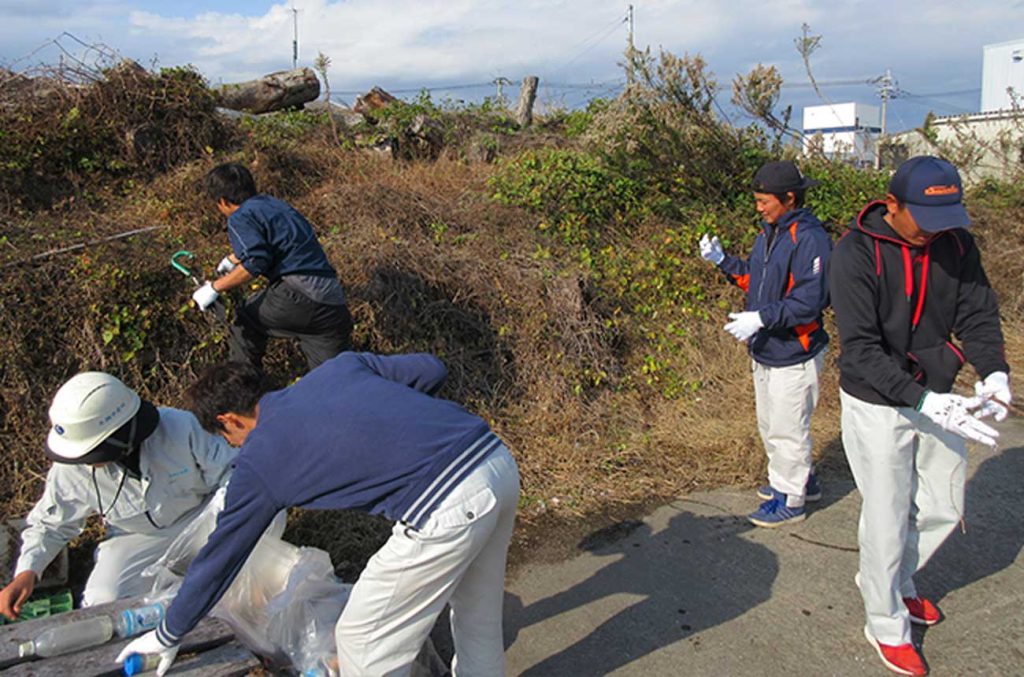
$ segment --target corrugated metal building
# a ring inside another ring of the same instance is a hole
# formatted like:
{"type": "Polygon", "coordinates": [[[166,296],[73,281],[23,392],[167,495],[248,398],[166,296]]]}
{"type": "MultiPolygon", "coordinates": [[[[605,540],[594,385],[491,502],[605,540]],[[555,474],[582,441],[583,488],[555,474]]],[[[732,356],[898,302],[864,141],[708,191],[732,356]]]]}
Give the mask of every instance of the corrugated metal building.
{"type": "Polygon", "coordinates": [[[1008,179],[1018,174],[1024,166],[1024,114],[1018,111],[1004,110],[993,112],[933,118],[926,129],[910,130],[894,135],[887,140],[887,164],[895,166],[907,158],[923,154],[942,155],[957,164],[965,181],[970,185],[988,177],[1008,179]]]}
{"type": "Polygon", "coordinates": [[[1013,101],[1008,89],[1012,89],[1016,95],[1018,107],[1024,102],[1024,43],[1024,38],[1016,40],[984,46],[981,104],[981,113],[1013,109],[1013,101]]]}

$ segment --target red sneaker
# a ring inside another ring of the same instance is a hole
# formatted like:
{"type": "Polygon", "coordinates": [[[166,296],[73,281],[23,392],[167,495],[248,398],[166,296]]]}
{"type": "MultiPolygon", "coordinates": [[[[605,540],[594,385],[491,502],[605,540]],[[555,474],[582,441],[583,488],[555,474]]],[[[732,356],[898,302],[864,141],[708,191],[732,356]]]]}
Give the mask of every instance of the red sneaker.
{"type": "Polygon", "coordinates": [[[881,644],[873,637],[866,625],[864,631],[865,636],[875,648],[884,665],[890,670],[898,674],[914,676],[924,676],[929,674],[928,669],[921,656],[912,644],[908,643],[896,646],[881,644]]]}
{"type": "Polygon", "coordinates": [[[909,613],[911,622],[918,625],[931,626],[940,622],[943,618],[942,614],[935,604],[926,598],[918,597],[912,598],[904,597],[903,601],[909,613]]]}

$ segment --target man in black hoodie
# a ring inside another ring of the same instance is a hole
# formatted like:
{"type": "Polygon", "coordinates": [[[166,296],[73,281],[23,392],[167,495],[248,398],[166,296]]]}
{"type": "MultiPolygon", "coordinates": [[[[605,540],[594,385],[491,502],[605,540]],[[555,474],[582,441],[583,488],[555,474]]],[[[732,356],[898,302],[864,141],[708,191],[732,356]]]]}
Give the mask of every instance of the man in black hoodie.
{"type": "Polygon", "coordinates": [[[829,284],[841,341],[840,370],[843,444],[863,502],[859,526],[860,562],[857,577],[867,616],[865,634],[889,669],[901,674],[924,675],[929,670],[911,641],[910,624],[934,625],[943,617],[933,603],[917,594],[912,575],[924,565],[962,518],[966,464],[966,439],[993,445],[997,432],[977,419],[994,413],[996,421],[1005,418],[1011,394],[996,299],[983,270],[978,249],[966,229],[971,224],[961,201],[962,185],[954,165],[934,157],[916,157],[904,163],[892,177],[886,199],[868,204],[836,247],[829,265],[829,284]],[[963,361],[970,361],[982,379],[975,386],[976,396],[968,398],[950,392],[963,361]]]}

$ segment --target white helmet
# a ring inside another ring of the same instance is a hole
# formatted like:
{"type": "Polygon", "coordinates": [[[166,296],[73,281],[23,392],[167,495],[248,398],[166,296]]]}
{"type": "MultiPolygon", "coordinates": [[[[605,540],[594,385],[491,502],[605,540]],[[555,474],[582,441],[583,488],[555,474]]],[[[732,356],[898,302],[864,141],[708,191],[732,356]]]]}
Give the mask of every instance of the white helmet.
{"type": "Polygon", "coordinates": [[[47,439],[48,450],[54,459],[72,463],[86,455],[122,426],[133,418],[140,408],[140,398],[135,392],[114,376],[100,372],[82,372],[68,380],[56,393],[49,410],[49,415],[52,426],[47,439]]]}

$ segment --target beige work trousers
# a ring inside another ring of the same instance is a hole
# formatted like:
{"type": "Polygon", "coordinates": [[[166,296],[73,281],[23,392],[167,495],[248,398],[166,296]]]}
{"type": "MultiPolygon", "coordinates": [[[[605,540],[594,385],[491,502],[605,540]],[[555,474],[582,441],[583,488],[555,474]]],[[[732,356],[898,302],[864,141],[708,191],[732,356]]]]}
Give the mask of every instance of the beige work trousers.
{"type": "Polygon", "coordinates": [[[825,351],[823,350],[813,358],[799,364],[782,367],[767,366],[752,360],[752,366],[758,427],[768,459],[769,484],[777,491],[786,494],[788,507],[798,507],[804,505],[806,484],[812,469],[812,444],[810,421],[819,397],[819,377],[824,363],[825,351]]]}
{"type": "Polygon", "coordinates": [[[841,391],[842,437],[846,456],[863,500],[858,529],[859,551],[859,582],[870,632],[882,644],[899,645],[911,642],[909,615],[902,598],[918,596],[912,577],[930,558],[953,530],[963,515],[966,468],[966,445],[963,439],[942,429],[914,408],[871,404],[841,391]]]}
{"type": "Polygon", "coordinates": [[[500,677],[505,674],[502,617],[507,550],[512,536],[519,494],[519,479],[516,464],[505,445],[500,445],[445,498],[418,531],[397,522],[387,543],[373,556],[358,579],[337,624],[335,634],[342,677],[389,677],[409,674],[416,657],[440,613],[448,603],[455,653],[451,669],[454,677],[500,677]]]}

